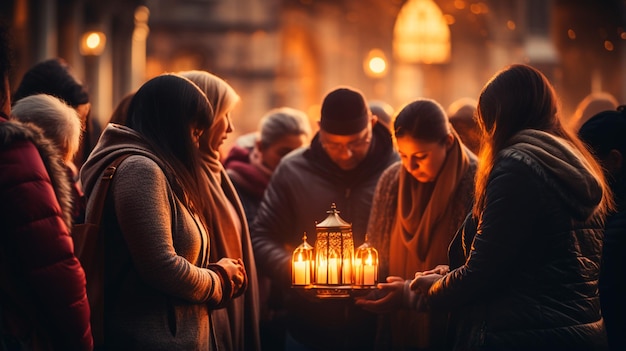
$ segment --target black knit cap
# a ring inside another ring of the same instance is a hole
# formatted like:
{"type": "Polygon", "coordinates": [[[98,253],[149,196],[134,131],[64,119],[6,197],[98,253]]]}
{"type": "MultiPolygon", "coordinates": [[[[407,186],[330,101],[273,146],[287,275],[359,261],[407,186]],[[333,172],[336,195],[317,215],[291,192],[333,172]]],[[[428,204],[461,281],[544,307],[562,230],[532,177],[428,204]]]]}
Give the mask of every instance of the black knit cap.
{"type": "Polygon", "coordinates": [[[612,149],[617,149],[621,152],[626,152],[626,106],[621,106],[616,110],[610,110],[597,113],[582,125],[578,133],[579,137],[586,143],[594,149],[595,153],[601,156],[605,155],[612,149]]]}
{"type": "Polygon", "coordinates": [[[326,95],[322,104],[321,111],[321,115],[320,128],[329,133],[339,135],[351,135],[359,133],[366,128],[370,120],[369,108],[362,93],[352,88],[342,87],[334,90],[326,95]]]}
{"type": "Polygon", "coordinates": [[[89,96],[84,86],[74,74],[67,62],[60,58],[54,58],[39,63],[30,68],[25,74],[13,97],[13,101],[17,101],[25,97],[37,94],[48,94],[61,99],[69,105],[75,107],[89,102],[89,96]]]}

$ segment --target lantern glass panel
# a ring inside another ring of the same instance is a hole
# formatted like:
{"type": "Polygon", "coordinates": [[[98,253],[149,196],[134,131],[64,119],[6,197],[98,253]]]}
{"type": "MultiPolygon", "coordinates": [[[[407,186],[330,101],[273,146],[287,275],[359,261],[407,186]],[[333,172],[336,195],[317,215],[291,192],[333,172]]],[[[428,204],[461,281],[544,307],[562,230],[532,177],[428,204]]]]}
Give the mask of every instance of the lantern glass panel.
{"type": "Polygon", "coordinates": [[[377,284],[378,280],[378,253],[376,249],[370,245],[366,238],[366,242],[357,248],[355,254],[355,284],[361,286],[372,286],[377,284]]]}
{"type": "Polygon", "coordinates": [[[312,284],[312,272],[314,267],[313,254],[313,248],[306,240],[306,232],[303,237],[303,243],[294,250],[292,258],[292,284],[295,285],[305,286],[312,284]]]}
{"type": "Polygon", "coordinates": [[[327,219],[316,225],[317,237],[315,244],[316,262],[317,262],[315,282],[319,285],[350,285],[354,283],[353,270],[353,266],[354,246],[351,225],[339,217],[339,212],[336,208],[335,204],[332,204],[327,219]]]}

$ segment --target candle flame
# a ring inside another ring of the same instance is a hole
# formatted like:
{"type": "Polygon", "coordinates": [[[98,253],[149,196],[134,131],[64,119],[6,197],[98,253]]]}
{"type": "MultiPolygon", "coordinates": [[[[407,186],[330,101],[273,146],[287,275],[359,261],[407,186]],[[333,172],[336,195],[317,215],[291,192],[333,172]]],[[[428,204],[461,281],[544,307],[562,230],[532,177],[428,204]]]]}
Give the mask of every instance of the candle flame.
{"type": "Polygon", "coordinates": [[[366,265],[371,266],[373,264],[373,260],[371,254],[372,253],[368,254],[368,258],[366,260],[366,265]]]}

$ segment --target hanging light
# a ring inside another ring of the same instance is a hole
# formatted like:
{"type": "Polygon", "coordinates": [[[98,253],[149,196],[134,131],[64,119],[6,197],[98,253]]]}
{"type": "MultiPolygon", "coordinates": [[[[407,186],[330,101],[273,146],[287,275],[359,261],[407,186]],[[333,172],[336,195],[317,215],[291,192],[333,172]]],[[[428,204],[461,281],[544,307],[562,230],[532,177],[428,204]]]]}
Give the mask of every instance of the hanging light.
{"type": "Polygon", "coordinates": [[[97,56],[101,55],[105,48],[106,44],[106,36],[103,32],[97,31],[91,31],[83,34],[80,44],[80,53],[85,56],[97,56]]]}
{"type": "Polygon", "coordinates": [[[409,0],[404,4],[397,17],[394,29],[393,49],[395,57],[402,62],[411,63],[437,64],[449,62],[451,48],[450,38],[450,30],[447,21],[438,5],[433,0],[409,0]]]}

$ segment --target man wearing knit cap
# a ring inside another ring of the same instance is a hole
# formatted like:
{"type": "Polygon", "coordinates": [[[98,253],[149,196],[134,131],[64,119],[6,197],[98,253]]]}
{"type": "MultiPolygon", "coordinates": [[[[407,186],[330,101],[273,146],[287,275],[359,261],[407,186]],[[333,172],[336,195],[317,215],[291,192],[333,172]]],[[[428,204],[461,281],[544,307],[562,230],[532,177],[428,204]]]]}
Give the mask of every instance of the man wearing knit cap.
{"type": "Polygon", "coordinates": [[[376,316],[354,306],[351,299],[330,299],[322,300],[305,296],[299,290],[291,289],[291,258],[294,248],[302,243],[302,236],[306,231],[309,243],[314,244],[316,237],[315,224],[325,219],[332,203],[335,203],[341,217],[352,225],[355,247],[363,243],[374,190],[381,173],[399,158],[393,147],[390,132],[373,117],[362,93],[352,87],[338,87],[325,96],[321,109],[320,130],[314,137],[309,147],[296,150],[284,157],[273,174],[251,229],[254,252],[260,274],[268,276],[274,284],[269,303],[271,308],[279,311],[287,330],[286,349],[313,350],[325,350],[372,349],[376,316]]]}

